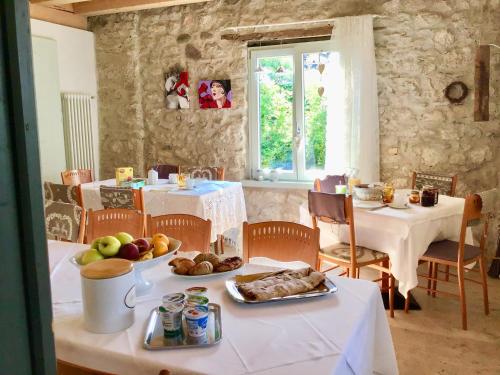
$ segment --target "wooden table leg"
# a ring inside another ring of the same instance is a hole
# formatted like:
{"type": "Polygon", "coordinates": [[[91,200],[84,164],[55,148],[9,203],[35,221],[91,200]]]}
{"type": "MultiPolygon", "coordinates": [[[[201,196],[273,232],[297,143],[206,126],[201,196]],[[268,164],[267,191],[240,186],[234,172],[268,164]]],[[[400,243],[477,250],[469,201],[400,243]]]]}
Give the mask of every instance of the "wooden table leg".
{"type": "MultiPolygon", "coordinates": [[[[389,290],[389,281],[390,275],[381,271],[380,270],[381,284],[381,289],[384,290],[389,290]]],[[[386,260],[382,262],[382,266],[389,269],[389,260],[386,260]]]]}

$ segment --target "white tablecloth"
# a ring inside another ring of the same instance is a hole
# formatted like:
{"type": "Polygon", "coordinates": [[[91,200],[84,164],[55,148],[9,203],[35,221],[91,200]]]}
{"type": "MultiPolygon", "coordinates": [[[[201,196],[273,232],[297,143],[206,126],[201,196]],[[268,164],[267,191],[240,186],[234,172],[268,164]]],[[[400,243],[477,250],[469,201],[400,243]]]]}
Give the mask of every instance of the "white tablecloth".
{"type": "MultiPolygon", "coordinates": [[[[424,254],[431,242],[445,239],[458,240],[461,224],[465,199],[440,195],[438,205],[431,207],[423,207],[419,205],[410,205],[410,209],[395,209],[388,207],[372,211],[355,207],[354,214],[356,244],[389,254],[391,263],[391,268],[395,278],[399,281],[399,291],[404,294],[418,285],[417,274],[418,260],[424,254]]],[[[321,246],[338,241],[349,242],[347,227],[343,225],[333,225],[325,223],[320,223],[321,237],[321,246]]],[[[306,204],[300,208],[300,222],[306,225],[311,225],[311,219],[306,204]]],[[[472,235],[469,230],[466,243],[472,243],[472,235]]]]}
{"type": "MultiPolygon", "coordinates": [[[[177,185],[167,184],[168,180],[160,180],[158,185],[147,185],[143,188],[145,211],[153,216],[168,214],[189,214],[212,220],[212,230],[211,241],[214,242],[217,238],[217,234],[222,234],[231,229],[240,228],[242,222],[247,220],[245,201],[241,182],[219,181],[206,181],[199,183],[194,190],[178,190],[177,185]]],[[[100,197],[99,186],[115,186],[115,179],[97,181],[81,185],[83,198],[83,204],[86,209],[98,210],[103,209],[100,197]]]]}
{"type": "MultiPolygon", "coordinates": [[[[243,305],[232,301],[225,290],[223,275],[192,281],[172,275],[166,263],[148,271],[148,278],[153,279],[156,284],[150,295],[138,298],[135,310],[135,323],[127,330],[113,334],[93,334],[83,329],[79,271],[66,260],[75,252],[82,249],[82,245],[50,241],[49,250],[54,321],[53,326],[58,358],[82,365],[120,374],[155,375],[163,368],[169,369],[172,375],[185,374],[262,374],[271,375],[315,374],[397,374],[397,366],[391,337],[386,316],[377,285],[366,281],[331,276],[339,290],[334,295],[303,301],[257,305],[243,305]],[[194,285],[208,286],[210,301],[221,305],[223,339],[218,345],[210,347],[159,351],[146,351],[142,346],[147,318],[151,310],[160,304],[162,295],[183,290],[194,285]]],[[[258,272],[270,268],[251,264],[244,267],[244,273],[258,272]]]]}

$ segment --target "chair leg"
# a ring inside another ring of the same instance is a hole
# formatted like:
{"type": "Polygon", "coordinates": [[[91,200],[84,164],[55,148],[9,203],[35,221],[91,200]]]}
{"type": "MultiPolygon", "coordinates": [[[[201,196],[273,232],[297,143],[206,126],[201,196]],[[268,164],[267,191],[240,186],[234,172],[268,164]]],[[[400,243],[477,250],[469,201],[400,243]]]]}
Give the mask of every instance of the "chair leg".
{"type": "Polygon", "coordinates": [[[429,295],[431,294],[431,290],[432,282],[430,278],[432,277],[433,268],[433,264],[432,262],[428,262],[428,276],[429,278],[427,282],[427,295],[429,295]]]}
{"type": "Polygon", "coordinates": [[[483,292],[483,298],[485,315],[489,315],[489,306],[488,295],[487,282],[486,271],[484,261],[484,257],[480,256],[479,262],[480,270],[483,292]]]}
{"type": "Polygon", "coordinates": [[[219,255],[220,254],[219,249],[219,243],[218,239],[217,239],[214,244],[214,250],[216,255],[219,255]]]}
{"type": "Polygon", "coordinates": [[[461,306],[462,320],[462,326],[463,330],[467,330],[467,322],[466,301],[465,296],[464,273],[464,269],[463,265],[460,265],[456,268],[458,268],[458,278],[460,297],[461,306]]]}
{"type": "Polygon", "coordinates": [[[394,295],[395,283],[395,279],[393,275],[390,275],[389,284],[389,297],[390,317],[393,318],[394,318],[394,295]]]}
{"type": "Polygon", "coordinates": [[[217,240],[220,244],[220,254],[224,254],[224,236],[222,235],[217,235],[217,240]]]}
{"type": "Polygon", "coordinates": [[[437,288],[437,278],[439,265],[436,263],[434,263],[433,268],[433,273],[432,278],[433,276],[432,285],[432,297],[436,297],[436,292],[435,292],[437,288]]]}
{"type": "Polygon", "coordinates": [[[445,281],[449,281],[449,276],[450,266],[448,265],[446,265],[445,270],[445,281]]]}
{"type": "Polygon", "coordinates": [[[404,311],[408,314],[409,313],[410,301],[410,297],[409,292],[408,292],[405,299],[404,311]]]}

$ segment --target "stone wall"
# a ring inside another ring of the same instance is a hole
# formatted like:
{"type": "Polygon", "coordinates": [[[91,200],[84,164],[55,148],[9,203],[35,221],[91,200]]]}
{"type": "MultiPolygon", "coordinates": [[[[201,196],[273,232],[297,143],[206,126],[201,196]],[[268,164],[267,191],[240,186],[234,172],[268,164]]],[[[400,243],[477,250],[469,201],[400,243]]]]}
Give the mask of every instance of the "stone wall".
{"type": "MultiPolygon", "coordinates": [[[[96,37],[101,137],[101,178],[112,177],[115,166],[131,165],[141,172],[156,160],[179,164],[223,165],[228,179],[239,180],[246,177],[248,120],[247,89],[247,49],[246,44],[220,40],[221,30],[230,26],[287,22],[364,14],[384,15],[374,20],[379,97],[381,161],[381,180],[394,182],[398,186],[409,186],[411,171],[418,170],[458,174],[458,195],[500,186],[500,50],[491,50],[490,122],[473,122],[473,99],[474,55],[477,41],[500,44],[499,0],[370,0],[217,0],[208,3],[94,17],[89,20],[96,37]],[[191,86],[191,109],[178,111],[165,109],[163,88],[165,72],[178,63],[189,71],[191,86]],[[231,79],[233,92],[233,108],[228,110],[199,110],[195,84],[204,78],[231,79]],[[464,81],[471,90],[463,105],[450,105],[444,97],[443,90],[448,84],[457,80],[464,81]]],[[[283,192],[247,189],[249,219],[298,219],[293,217],[303,192],[283,192]]]]}

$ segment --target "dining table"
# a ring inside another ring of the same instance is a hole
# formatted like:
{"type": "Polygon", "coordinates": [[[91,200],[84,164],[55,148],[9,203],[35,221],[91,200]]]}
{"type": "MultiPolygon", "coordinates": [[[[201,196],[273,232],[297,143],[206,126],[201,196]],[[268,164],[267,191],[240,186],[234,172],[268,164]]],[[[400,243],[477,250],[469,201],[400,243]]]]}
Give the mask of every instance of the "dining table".
{"type": "MultiPolygon", "coordinates": [[[[218,234],[225,234],[232,242],[237,242],[241,225],[247,218],[245,201],[241,182],[204,180],[197,180],[194,189],[180,189],[177,184],[170,183],[168,179],[159,179],[155,185],[146,185],[142,188],[144,200],[145,213],[154,216],[170,214],[188,214],[200,217],[205,220],[210,219],[212,223],[211,242],[216,242],[218,234]]],[[[100,186],[116,186],[116,179],[104,180],[81,184],[83,203],[84,209],[100,210],[104,208],[101,202],[100,186]]]]}
{"type": "MultiPolygon", "coordinates": [[[[62,360],[116,374],[157,375],[161,369],[167,369],[171,375],[198,374],[258,374],[262,375],[325,374],[398,374],[398,369],[392,339],[378,286],[370,281],[345,278],[327,274],[339,289],[333,294],[307,299],[257,304],[242,304],[232,300],[225,287],[226,275],[220,274],[193,280],[173,274],[166,262],[146,271],[156,284],[149,295],[136,298],[134,323],[123,331],[105,334],[92,333],[85,330],[83,321],[80,271],[68,259],[86,245],[54,241],[48,241],[48,247],[53,313],[53,328],[57,357],[62,360]],[[207,287],[210,302],[220,305],[222,340],[217,344],[212,346],[150,351],[144,348],[145,333],[149,316],[161,303],[163,295],[182,291],[193,286],[207,287]]],[[[246,274],[300,266],[297,262],[285,263],[269,260],[264,262],[246,264],[235,272],[246,274]]]]}
{"type": "MultiPolygon", "coordinates": [[[[398,282],[398,290],[404,297],[412,289],[418,285],[417,270],[420,258],[432,242],[446,239],[458,241],[460,232],[465,200],[463,198],[440,195],[436,205],[429,207],[425,207],[418,204],[408,204],[403,208],[394,208],[382,204],[373,208],[361,208],[366,206],[361,202],[354,200],[354,218],[356,245],[365,247],[389,254],[391,271],[398,282]]],[[[349,235],[347,226],[322,222],[319,222],[321,247],[338,242],[349,243],[349,235]]],[[[303,204],[300,208],[300,222],[305,225],[312,226],[312,223],[307,204],[303,204]]],[[[466,244],[473,244],[472,231],[468,229],[466,235],[466,244]]]]}

